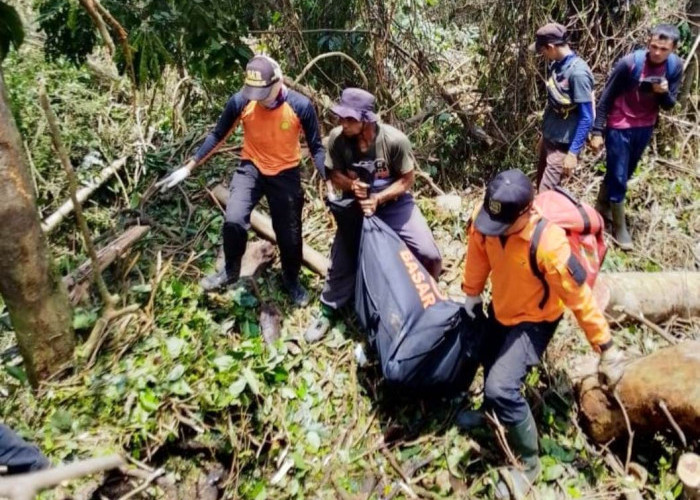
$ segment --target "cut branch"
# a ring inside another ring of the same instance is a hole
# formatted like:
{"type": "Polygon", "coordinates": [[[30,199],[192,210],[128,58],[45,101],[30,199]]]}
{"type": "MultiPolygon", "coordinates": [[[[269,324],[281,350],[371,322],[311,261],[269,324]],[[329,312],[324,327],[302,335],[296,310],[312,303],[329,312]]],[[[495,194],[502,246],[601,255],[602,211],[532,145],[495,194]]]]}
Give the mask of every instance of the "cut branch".
{"type": "MultiPolygon", "coordinates": [[[[77,191],[77,199],[80,204],[84,203],[93,193],[115,174],[126,164],[126,156],[113,162],[108,166],[103,169],[100,173],[89,185],[84,187],[77,191]]],[[[45,219],[42,223],[42,228],[46,234],[53,231],[63,220],[66,216],[72,212],[75,206],[72,199],[69,199],[55,212],[45,219]]]]}
{"type": "Polygon", "coordinates": [[[93,21],[99,32],[109,52],[110,56],[113,56],[115,52],[115,48],[113,40],[108,31],[104,20],[100,14],[96,9],[94,0],[80,0],[81,5],[83,6],[93,21]]]}
{"type": "MultiPolygon", "coordinates": [[[[129,228],[106,246],[97,251],[98,267],[100,271],[105,269],[136,242],[149,232],[151,226],[141,225],[136,225],[129,228]]],[[[64,284],[68,287],[74,286],[87,278],[92,271],[93,263],[91,259],[82,264],[73,273],[63,278],[64,284]]]]}
{"type": "Polygon", "coordinates": [[[59,484],[64,481],[78,478],[106,470],[117,468],[125,464],[122,457],[117,455],[90,459],[55,468],[24,474],[16,475],[10,478],[0,478],[0,496],[12,500],[32,500],[37,493],[43,489],[59,484]]]}
{"type": "Polygon", "coordinates": [[[295,85],[299,83],[310,68],[314,66],[320,60],[331,57],[341,57],[349,61],[356,69],[360,75],[363,81],[364,86],[366,89],[369,85],[368,80],[361,67],[353,58],[342,52],[337,51],[333,52],[328,52],[320,55],[311,60],[303,69],[294,81],[295,85]]]}

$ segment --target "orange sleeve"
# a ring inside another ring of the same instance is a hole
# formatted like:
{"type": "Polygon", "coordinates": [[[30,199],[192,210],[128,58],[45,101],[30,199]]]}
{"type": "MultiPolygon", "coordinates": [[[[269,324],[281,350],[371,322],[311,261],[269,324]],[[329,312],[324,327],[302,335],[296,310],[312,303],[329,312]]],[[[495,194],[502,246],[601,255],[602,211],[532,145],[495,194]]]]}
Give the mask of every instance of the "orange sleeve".
{"type": "Polygon", "coordinates": [[[475,229],[474,225],[470,222],[468,229],[468,241],[463,275],[462,290],[468,295],[474,296],[480,294],[483,290],[491,270],[485,246],[485,237],[475,229]]]}
{"type": "Polygon", "coordinates": [[[591,289],[586,283],[580,284],[574,277],[575,273],[571,268],[569,260],[571,256],[571,249],[562,229],[549,226],[543,235],[542,241],[538,250],[538,261],[545,274],[545,278],[551,288],[552,293],[561,299],[564,304],[572,311],[590,343],[594,348],[609,341],[611,337],[608,323],[594,299],[591,289]]]}

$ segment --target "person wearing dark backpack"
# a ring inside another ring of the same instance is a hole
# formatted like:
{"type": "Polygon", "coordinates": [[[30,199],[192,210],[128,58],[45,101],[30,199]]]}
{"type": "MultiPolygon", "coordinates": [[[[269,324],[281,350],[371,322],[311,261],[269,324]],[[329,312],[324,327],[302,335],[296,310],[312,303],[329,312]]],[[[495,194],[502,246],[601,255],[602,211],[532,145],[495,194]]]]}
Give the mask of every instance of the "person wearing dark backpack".
{"type": "Polygon", "coordinates": [[[484,368],[484,404],[480,411],[463,410],[457,415],[456,424],[467,431],[484,424],[484,410],[493,411],[506,428],[509,445],[523,464],[522,470],[511,467],[499,469],[501,480],[496,486],[497,498],[509,498],[511,491],[518,498],[524,497],[540,472],[538,437],[535,421],[528,404],[521,392],[523,381],[530,368],[539,363],[562,317],[565,305],[572,311],[593,349],[600,353],[599,373],[609,387],[613,387],[623,375],[624,355],[613,343],[608,325],[586,281],[586,272],[572,251],[564,229],[555,223],[547,223],[540,232],[533,263],[530,254],[538,223],[542,217],[533,205],[534,191],[530,180],[520,170],[514,169],[500,173],[488,183],[482,207],[477,208],[468,229],[468,241],[462,288],[466,295],[465,308],[471,317],[476,307],[481,307],[481,294],[489,277],[492,285],[489,312],[488,336],[482,345],[481,362],[484,368]],[[533,273],[532,264],[536,265],[539,273],[533,273]]]}
{"type": "Polygon", "coordinates": [[[642,155],[650,140],[660,109],[672,109],[676,102],[684,66],[674,51],[681,35],[675,25],[661,24],[652,29],[647,47],[624,56],[616,63],[607,81],[597,108],[596,117],[592,132],[591,147],[597,153],[605,143],[607,153],[606,173],[599,192],[596,207],[605,218],[613,221],[613,237],[622,250],[633,250],[633,242],[626,225],[624,206],[628,181],[633,174],[642,155]]]}
{"type": "Polygon", "coordinates": [[[568,33],[566,27],[557,23],[548,23],[536,32],[536,41],[530,46],[531,50],[543,56],[549,61],[547,85],[547,102],[544,112],[542,126],[542,136],[538,144],[538,158],[536,183],[538,191],[545,191],[560,185],[563,179],[571,175],[578,163],[578,157],[584,146],[593,121],[594,108],[593,101],[594,76],[586,63],[568,46],[568,33]]]}

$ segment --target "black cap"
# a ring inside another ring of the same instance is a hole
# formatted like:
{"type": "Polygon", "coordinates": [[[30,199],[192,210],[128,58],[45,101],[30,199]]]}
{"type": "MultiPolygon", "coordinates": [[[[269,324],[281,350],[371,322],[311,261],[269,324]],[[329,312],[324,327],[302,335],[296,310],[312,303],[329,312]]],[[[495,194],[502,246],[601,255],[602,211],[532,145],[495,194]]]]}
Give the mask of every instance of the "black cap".
{"type": "Polygon", "coordinates": [[[530,206],[534,197],[534,190],[531,182],[523,172],[517,169],[512,169],[500,173],[490,181],[487,187],[483,205],[474,222],[476,229],[483,234],[489,236],[502,235],[530,206]]]}
{"type": "Polygon", "coordinates": [[[552,45],[562,44],[567,42],[568,35],[566,27],[557,23],[548,23],[537,30],[536,35],[536,41],[529,46],[530,50],[538,53],[542,48],[548,44],[554,44],[552,45]]]}
{"type": "Polygon", "coordinates": [[[243,96],[250,101],[257,101],[262,100],[268,97],[273,85],[282,78],[281,70],[277,62],[267,56],[261,55],[255,55],[248,63],[246,67],[246,72],[245,85],[242,91],[243,96]]]}

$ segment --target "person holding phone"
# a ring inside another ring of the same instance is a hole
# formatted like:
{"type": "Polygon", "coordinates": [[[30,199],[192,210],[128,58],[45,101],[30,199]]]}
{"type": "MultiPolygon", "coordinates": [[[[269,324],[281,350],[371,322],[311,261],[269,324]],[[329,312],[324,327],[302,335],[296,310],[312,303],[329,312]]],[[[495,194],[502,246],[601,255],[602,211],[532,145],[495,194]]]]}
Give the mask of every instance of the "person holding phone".
{"type": "Polygon", "coordinates": [[[597,152],[605,145],[607,154],[606,163],[606,173],[598,195],[596,209],[608,220],[612,220],[614,241],[622,250],[633,250],[633,242],[626,225],[624,204],[626,196],[627,184],[651,138],[660,109],[671,109],[676,103],[684,65],[675,53],[680,37],[679,31],[674,25],[660,24],[653,28],[646,48],[627,54],[616,63],[607,81],[597,108],[596,116],[592,131],[591,148],[597,152]]]}

